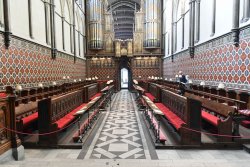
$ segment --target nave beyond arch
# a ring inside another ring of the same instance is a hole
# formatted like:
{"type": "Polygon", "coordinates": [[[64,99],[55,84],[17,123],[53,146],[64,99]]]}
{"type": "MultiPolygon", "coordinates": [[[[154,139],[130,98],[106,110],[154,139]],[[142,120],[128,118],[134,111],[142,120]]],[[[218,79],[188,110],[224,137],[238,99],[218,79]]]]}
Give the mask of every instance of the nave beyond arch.
{"type": "Polygon", "coordinates": [[[79,165],[78,158],[84,165],[101,166],[179,166],[183,165],[192,166],[218,165],[227,166],[249,166],[250,122],[250,0],[20,0],[0,0],[0,163],[9,166],[30,166],[35,160],[38,164],[48,166],[79,165]]]}

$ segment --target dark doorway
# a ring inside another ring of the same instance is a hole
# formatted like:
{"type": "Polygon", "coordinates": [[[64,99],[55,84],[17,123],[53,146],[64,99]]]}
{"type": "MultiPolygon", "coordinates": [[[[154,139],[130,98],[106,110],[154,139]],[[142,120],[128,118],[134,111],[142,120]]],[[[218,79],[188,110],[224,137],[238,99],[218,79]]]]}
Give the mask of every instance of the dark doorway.
{"type": "Polygon", "coordinates": [[[120,59],[119,76],[119,84],[121,89],[127,89],[131,90],[132,86],[132,72],[130,64],[131,64],[131,59],[127,57],[121,57],[120,59]]]}

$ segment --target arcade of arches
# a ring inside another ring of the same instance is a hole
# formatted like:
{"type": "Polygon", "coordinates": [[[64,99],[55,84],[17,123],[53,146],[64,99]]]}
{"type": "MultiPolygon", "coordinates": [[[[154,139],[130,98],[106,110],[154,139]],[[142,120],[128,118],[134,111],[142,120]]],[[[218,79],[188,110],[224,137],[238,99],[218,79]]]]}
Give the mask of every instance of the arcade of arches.
{"type": "Polygon", "coordinates": [[[78,166],[194,166],[249,166],[250,160],[250,18],[250,0],[0,0],[0,164],[6,166],[78,166]]]}

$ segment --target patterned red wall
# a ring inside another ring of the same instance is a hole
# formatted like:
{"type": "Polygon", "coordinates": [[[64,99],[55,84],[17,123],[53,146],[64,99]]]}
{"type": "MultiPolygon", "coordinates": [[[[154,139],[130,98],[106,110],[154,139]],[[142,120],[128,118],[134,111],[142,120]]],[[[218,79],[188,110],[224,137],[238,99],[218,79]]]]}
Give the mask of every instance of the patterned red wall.
{"type": "Polygon", "coordinates": [[[106,59],[100,58],[102,59],[97,58],[99,59],[88,59],[87,62],[87,77],[93,77],[97,76],[98,78],[102,80],[106,80],[108,79],[107,77],[109,76],[109,79],[113,79],[113,80],[117,77],[116,72],[117,66],[117,62],[112,59],[108,58],[110,59],[104,58],[106,59]]]}
{"type": "Polygon", "coordinates": [[[78,59],[74,65],[74,60],[72,55],[67,54],[58,52],[56,59],[54,60],[51,59],[51,52],[50,48],[32,43],[25,40],[20,39],[12,37],[11,41],[11,45],[8,50],[6,50],[3,41],[3,37],[1,33],[0,36],[0,82],[0,86],[3,90],[4,85],[12,85],[21,84],[24,86],[35,86],[38,82],[48,83],[48,85],[52,81],[62,81],[63,76],[69,76],[76,79],[80,78],[85,79],[85,68],[86,64],[85,60],[78,59]]]}
{"type": "MultiPolygon", "coordinates": [[[[117,71],[119,65],[119,61],[118,60],[110,59],[104,58],[106,59],[96,59],[92,60],[92,59],[87,60],[88,72],[87,77],[92,77],[97,76],[99,79],[106,80],[108,75],[111,79],[115,79],[117,76],[118,78],[117,71]]],[[[141,75],[142,79],[146,79],[150,76],[155,76],[159,77],[160,75],[161,61],[159,58],[155,59],[149,58],[146,58],[142,59],[132,59],[131,62],[131,66],[133,78],[139,79],[137,78],[141,75]]]]}
{"type": "Polygon", "coordinates": [[[187,50],[174,56],[174,62],[172,62],[171,57],[164,59],[163,72],[165,78],[173,78],[177,74],[179,70],[183,71],[185,74],[190,75],[190,78],[195,82],[206,81],[207,84],[214,85],[218,85],[219,82],[223,82],[229,87],[234,87],[246,89],[250,89],[250,27],[241,31],[240,36],[240,47],[235,47],[232,43],[232,39],[231,34],[212,41],[206,43],[196,47],[195,50],[195,56],[191,59],[187,50]]]}

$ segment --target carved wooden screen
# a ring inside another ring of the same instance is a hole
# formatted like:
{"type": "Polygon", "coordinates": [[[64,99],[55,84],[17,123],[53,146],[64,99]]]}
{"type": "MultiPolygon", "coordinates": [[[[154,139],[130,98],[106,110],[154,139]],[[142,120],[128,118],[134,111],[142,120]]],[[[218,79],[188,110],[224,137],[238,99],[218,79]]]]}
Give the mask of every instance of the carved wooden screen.
{"type": "Polygon", "coordinates": [[[10,149],[11,145],[10,144],[10,132],[9,132],[5,129],[3,128],[5,127],[9,127],[9,112],[7,111],[8,109],[8,105],[7,101],[3,100],[0,100],[0,155],[9,149],[10,149]]]}
{"type": "Polygon", "coordinates": [[[98,87],[96,83],[95,85],[88,87],[88,100],[92,97],[98,92],[98,87]]]}
{"type": "Polygon", "coordinates": [[[156,98],[158,98],[158,90],[157,86],[151,83],[150,82],[149,88],[149,92],[156,98]]]}
{"type": "Polygon", "coordinates": [[[52,122],[54,122],[63,117],[71,111],[82,104],[83,102],[83,98],[82,94],[83,94],[82,90],[80,91],[75,92],[59,97],[61,98],[52,99],[52,105],[51,103],[52,111],[51,110],[52,117],[52,122]]]}
{"type": "Polygon", "coordinates": [[[166,106],[179,117],[185,122],[187,121],[186,118],[185,114],[187,114],[187,99],[184,97],[178,95],[169,91],[165,90],[163,90],[162,93],[162,100],[164,105],[166,106]]]}

